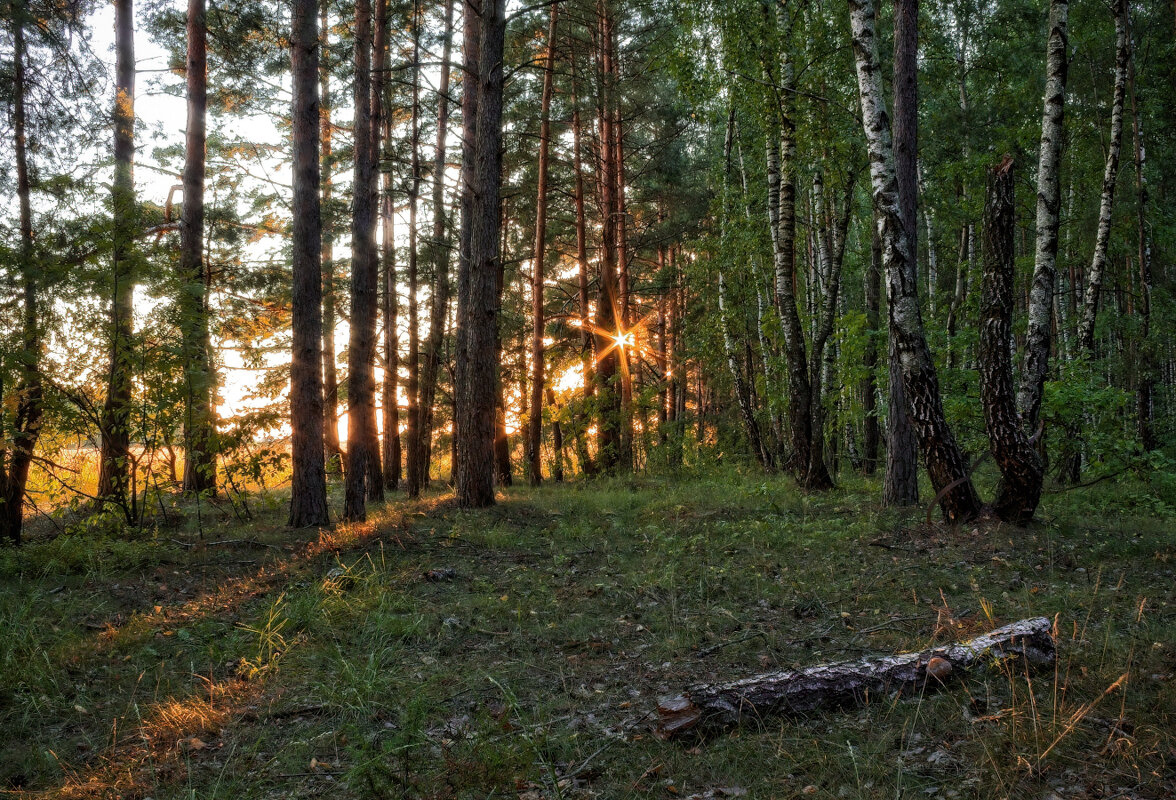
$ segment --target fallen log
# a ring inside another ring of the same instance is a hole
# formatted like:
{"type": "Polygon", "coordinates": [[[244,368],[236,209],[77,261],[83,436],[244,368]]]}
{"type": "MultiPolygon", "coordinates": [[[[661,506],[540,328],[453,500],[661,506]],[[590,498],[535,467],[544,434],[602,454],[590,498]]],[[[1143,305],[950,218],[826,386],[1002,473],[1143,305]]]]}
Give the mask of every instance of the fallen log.
{"type": "Polygon", "coordinates": [[[912,653],[875,657],[763,674],[730,683],[699,684],[676,696],[661,699],[658,706],[659,722],[655,733],[666,739],[691,731],[715,730],[777,714],[801,714],[825,707],[839,707],[865,701],[870,697],[938,687],[952,675],[959,676],[973,668],[996,666],[1012,659],[1022,659],[1032,666],[1053,665],[1056,654],[1050,619],[1039,617],[1016,622],[972,639],[912,653]]]}

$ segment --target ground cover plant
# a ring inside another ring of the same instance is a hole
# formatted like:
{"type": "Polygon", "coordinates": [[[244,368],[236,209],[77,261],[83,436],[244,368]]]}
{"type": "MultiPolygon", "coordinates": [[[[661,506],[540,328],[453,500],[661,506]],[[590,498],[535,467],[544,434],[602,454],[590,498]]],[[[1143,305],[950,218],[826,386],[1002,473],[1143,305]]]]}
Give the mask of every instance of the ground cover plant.
{"type": "Polygon", "coordinates": [[[364,523],[295,531],[283,528],[283,502],[256,502],[252,522],[206,506],[197,530],[193,504],[176,503],[166,525],[134,537],[84,538],[41,526],[24,548],[0,551],[0,728],[5,732],[0,778],[6,794],[27,797],[518,797],[962,797],[1159,798],[1172,796],[1176,715],[1176,552],[1169,533],[1175,516],[1161,488],[1127,479],[1045,496],[1040,521],[1026,529],[990,520],[957,527],[926,526],[922,511],[882,509],[870,482],[849,481],[838,494],[804,494],[789,479],[714,470],[675,477],[637,477],[504,492],[493,510],[460,511],[446,494],[388,503],[364,523]],[[910,697],[873,696],[860,706],[796,717],[767,718],[709,738],[662,742],[653,731],[655,699],[696,682],[925,647],[1036,614],[1055,618],[1059,655],[1055,671],[992,670],[910,697]]]}

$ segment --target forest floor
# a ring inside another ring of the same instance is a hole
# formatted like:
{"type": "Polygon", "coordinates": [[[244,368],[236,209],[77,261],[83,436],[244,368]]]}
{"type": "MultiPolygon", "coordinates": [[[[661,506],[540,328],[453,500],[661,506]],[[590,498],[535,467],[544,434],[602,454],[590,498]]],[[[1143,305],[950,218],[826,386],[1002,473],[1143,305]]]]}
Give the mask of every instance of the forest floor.
{"type": "Polygon", "coordinates": [[[881,510],[877,484],[853,479],[833,494],[804,494],[788,479],[723,472],[508,489],[490,511],[460,511],[441,493],[411,503],[395,497],[365,524],[295,532],[283,527],[286,498],[274,493],[249,498],[251,519],[241,521],[223,502],[173,505],[149,533],[62,532],[41,520],[26,547],[0,551],[0,795],[38,797],[201,798],[765,798],[1172,798],[1176,793],[1176,520],[1171,486],[1135,479],[1047,495],[1036,525],[1023,530],[990,522],[953,529],[924,523],[925,510],[881,510]],[[993,670],[920,697],[878,697],[864,706],[794,718],[771,718],[703,740],[663,741],[651,734],[656,698],[701,681],[927,647],[1037,614],[1057,618],[1058,668],[1045,674],[993,670]]]}

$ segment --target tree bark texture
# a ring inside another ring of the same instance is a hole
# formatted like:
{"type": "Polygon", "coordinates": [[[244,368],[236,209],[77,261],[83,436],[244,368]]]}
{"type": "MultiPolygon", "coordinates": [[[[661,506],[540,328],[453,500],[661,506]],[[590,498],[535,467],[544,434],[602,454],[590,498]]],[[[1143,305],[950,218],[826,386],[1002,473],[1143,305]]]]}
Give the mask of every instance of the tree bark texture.
{"type": "Polygon", "coordinates": [[[292,316],[293,348],[291,368],[292,485],[289,524],[293,527],[328,524],[323,427],[322,336],[321,209],[320,205],[318,76],[319,38],[316,28],[318,5],[316,0],[295,0],[292,9],[291,49],[293,84],[292,122],[293,150],[293,275],[292,316]]]}
{"type": "Polygon", "coordinates": [[[728,683],[700,684],[689,688],[684,694],[659,700],[657,733],[667,739],[691,732],[718,731],[747,722],[757,722],[768,716],[807,714],[823,708],[840,708],[887,696],[936,689],[954,675],[958,677],[970,671],[993,670],[1008,662],[1022,662],[1031,668],[1052,665],[1057,657],[1051,621],[1043,616],[1010,624],[968,641],[935,647],[923,651],[778,671],[728,683]]]}
{"type": "Polygon", "coordinates": [[[418,497],[424,482],[423,461],[425,450],[421,433],[422,411],[420,401],[420,352],[418,298],[419,282],[419,240],[417,223],[421,181],[420,144],[420,39],[421,13],[420,4],[413,2],[413,23],[412,99],[410,135],[410,174],[408,190],[409,217],[407,286],[408,294],[408,377],[406,385],[407,401],[407,436],[406,491],[410,497],[418,497]]]}
{"type": "Polygon", "coordinates": [[[353,210],[351,225],[352,246],[351,307],[348,360],[348,451],[343,518],[347,521],[362,521],[366,519],[366,500],[371,461],[378,454],[371,452],[375,433],[374,373],[373,364],[376,324],[378,261],[374,239],[375,217],[375,168],[372,157],[371,97],[372,7],[370,0],[357,0],[355,21],[354,146],[353,210]]]}
{"type": "Polygon", "coordinates": [[[883,99],[874,16],[873,0],[849,0],[855,57],[864,128],[869,151],[876,222],[883,245],[883,259],[888,281],[888,307],[891,337],[898,355],[911,420],[934,488],[940,495],[940,506],[948,522],[968,521],[979,513],[980,502],[968,474],[968,467],[944,416],[936,371],[924,333],[919,304],[917,276],[905,236],[888,120],[883,99]]]}
{"type": "Polygon", "coordinates": [[[484,507],[494,504],[494,414],[498,367],[494,354],[498,305],[496,286],[500,260],[499,247],[500,224],[499,207],[504,36],[505,32],[505,0],[484,0],[481,4],[475,151],[471,187],[468,281],[463,284],[464,297],[458,297],[465,313],[459,313],[461,346],[458,353],[457,419],[456,424],[458,459],[455,480],[457,504],[463,507],[484,507]]]}
{"type": "Polygon", "coordinates": [[[979,370],[982,402],[991,451],[1002,477],[993,508],[1002,520],[1021,524],[1031,520],[1040,499],[1043,476],[1043,462],[1029,439],[1016,408],[1011,352],[1015,261],[1014,242],[1015,228],[1014,179],[1012,158],[1008,156],[990,175],[985,210],[983,276],[979,338],[979,370]]]}
{"type": "Polygon", "coordinates": [[[1064,111],[1068,61],[1068,0],[1051,0],[1046,63],[1046,78],[1037,181],[1035,263],[1030,294],[1024,365],[1017,406],[1030,436],[1037,430],[1052,343],[1054,298],[1057,272],[1061,198],[1059,174],[1064,131],[1064,111]]]}
{"type": "Polygon", "coordinates": [[[864,290],[868,336],[863,362],[866,371],[861,388],[864,418],[863,455],[863,472],[870,476],[876,472],[880,442],[880,427],[878,422],[877,389],[878,340],[881,334],[879,324],[882,268],[882,249],[877,227],[873,225],[871,233],[871,256],[866,272],[864,290]]]}
{"type": "MultiPolygon", "coordinates": [[[[918,0],[896,0],[894,12],[894,54],[893,75],[894,97],[894,157],[902,235],[906,239],[912,279],[917,287],[918,236],[917,215],[917,159],[918,155],[917,118],[918,99],[917,86],[918,0]]],[[[918,503],[918,462],[917,439],[910,419],[906,388],[901,377],[902,371],[895,333],[891,326],[888,354],[890,366],[890,404],[888,408],[887,457],[882,499],[885,505],[904,506],[918,503]]]]}
{"type": "Polygon", "coordinates": [[[183,486],[184,492],[200,492],[216,488],[215,424],[212,397],[214,377],[212,368],[208,302],[209,277],[204,258],[204,196],[206,145],[205,140],[207,97],[206,25],[204,0],[189,0],[187,28],[187,123],[181,225],[181,272],[182,282],[180,309],[182,317],[185,382],[184,455],[183,486]]]}
{"type": "Polygon", "coordinates": [[[1127,20],[1128,9],[1127,0],[1115,0],[1116,60],[1110,124],[1110,139],[1108,143],[1094,251],[1088,273],[1077,337],[1079,349],[1093,356],[1096,315],[1100,298],[1101,286],[1105,275],[1112,217],[1112,210],[1120,160],[1128,62],[1130,53],[1127,20]]]}

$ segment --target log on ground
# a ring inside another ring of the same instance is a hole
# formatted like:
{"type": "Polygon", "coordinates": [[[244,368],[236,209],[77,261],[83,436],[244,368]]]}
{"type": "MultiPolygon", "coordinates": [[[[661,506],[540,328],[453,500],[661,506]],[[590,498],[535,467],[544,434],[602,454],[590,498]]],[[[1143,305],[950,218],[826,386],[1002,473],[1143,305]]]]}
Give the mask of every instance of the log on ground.
{"type": "Polygon", "coordinates": [[[1039,617],[1016,622],[972,639],[917,652],[870,658],[767,673],[728,683],[698,684],[679,695],[659,700],[657,734],[668,739],[685,733],[720,729],[778,714],[801,714],[828,707],[839,707],[866,701],[869,697],[937,688],[949,678],[980,667],[989,668],[1011,660],[1022,660],[1032,667],[1054,664],[1056,652],[1050,619],[1039,617]]]}

